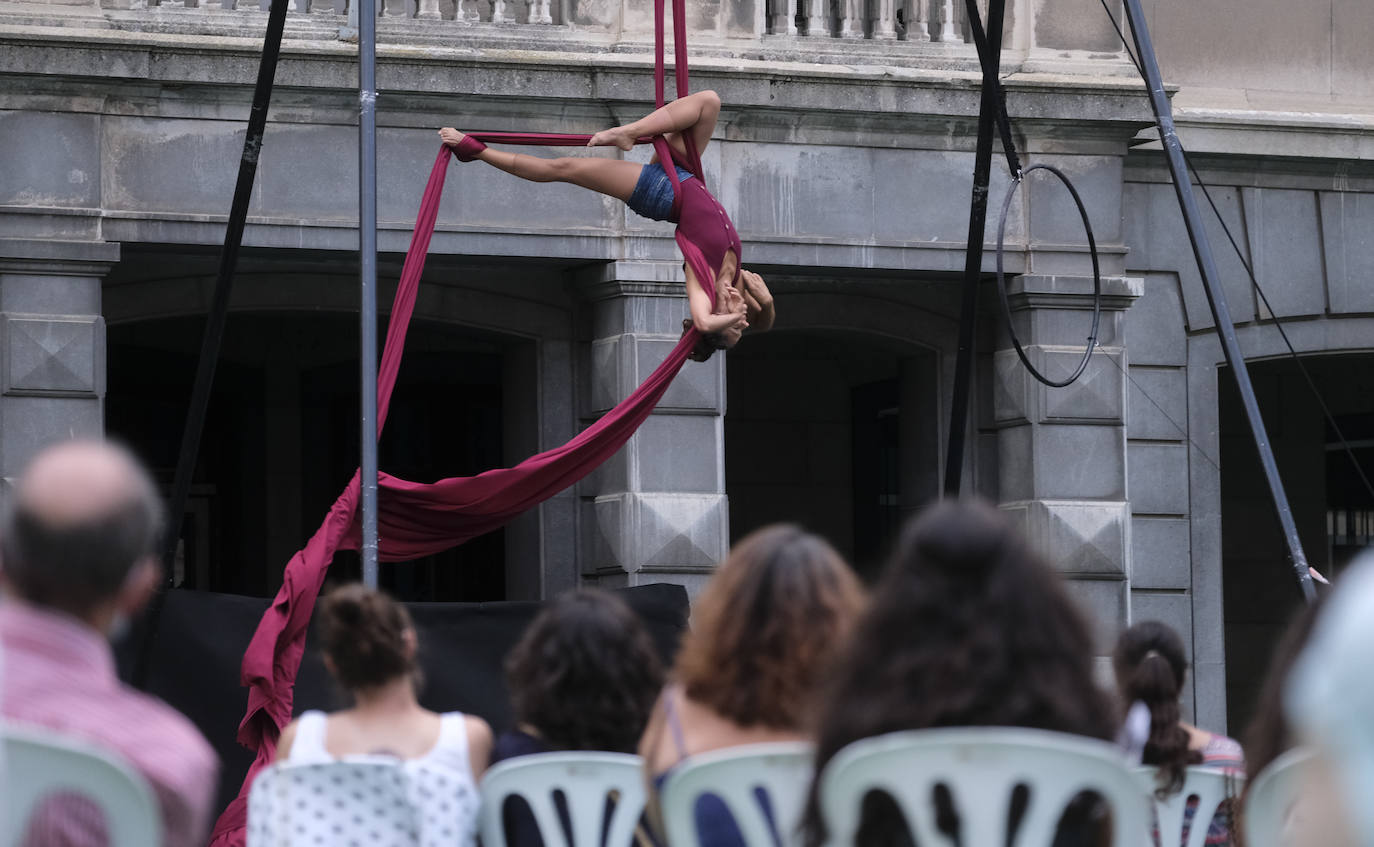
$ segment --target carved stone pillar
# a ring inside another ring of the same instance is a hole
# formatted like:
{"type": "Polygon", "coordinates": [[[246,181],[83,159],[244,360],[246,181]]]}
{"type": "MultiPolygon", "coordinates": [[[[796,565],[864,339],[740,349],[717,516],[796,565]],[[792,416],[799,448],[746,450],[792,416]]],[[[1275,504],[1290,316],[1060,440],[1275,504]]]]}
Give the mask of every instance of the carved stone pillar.
{"type": "Polygon", "coordinates": [[[12,479],[35,452],[55,440],[77,436],[99,438],[103,430],[103,400],[105,392],[105,327],[101,312],[101,279],[119,258],[119,244],[100,242],[67,242],[0,239],[0,475],[12,479]]]}
{"type": "MultiPolygon", "coordinates": [[[[1098,626],[1098,656],[1107,656],[1114,636],[1128,621],[1131,510],[1126,488],[1126,352],[1120,337],[1124,310],[1142,293],[1141,280],[1118,277],[1103,279],[1103,310],[1099,331],[1099,346],[1079,380],[1065,388],[1049,388],[1032,377],[1008,342],[994,354],[994,417],[998,430],[999,493],[1004,509],[1021,514],[1031,544],[1069,580],[1069,587],[1098,626]]],[[[1091,278],[1027,274],[1009,281],[1014,322],[1029,359],[1048,378],[1058,380],[1071,374],[1082,354],[1090,320],[1092,282],[1091,278]]]]}
{"type": "MultiPolygon", "coordinates": [[[[694,594],[728,550],[728,508],[724,487],[723,418],[725,411],[724,355],[719,353],[706,363],[687,362],[652,414],[621,451],[583,482],[580,489],[584,574],[601,585],[612,587],[659,582],[680,583],[694,594]]],[[[582,418],[592,421],[628,395],[659,365],[678,340],[687,309],[679,262],[610,262],[582,280],[582,291],[591,304],[592,330],[588,388],[582,399],[582,418]]]]}

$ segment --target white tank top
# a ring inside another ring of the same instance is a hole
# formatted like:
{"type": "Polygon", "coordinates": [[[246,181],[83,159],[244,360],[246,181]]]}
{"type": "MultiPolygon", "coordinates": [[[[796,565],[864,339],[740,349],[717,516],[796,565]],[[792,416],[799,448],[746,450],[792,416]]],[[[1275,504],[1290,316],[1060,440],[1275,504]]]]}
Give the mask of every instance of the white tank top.
{"type": "MultiPolygon", "coordinates": [[[[480,796],[472,774],[465,716],[460,711],[441,714],[440,734],[435,745],[422,756],[400,761],[400,766],[409,778],[409,796],[422,820],[422,845],[469,845],[475,842],[480,796]]],[[[323,764],[341,760],[328,752],[326,746],[327,714],[311,709],[298,718],[297,731],[287,761],[291,764],[323,764]]],[[[375,756],[368,755],[355,758],[375,760],[375,756]]],[[[342,760],[351,760],[354,756],[346,756],[342,760]]]]}

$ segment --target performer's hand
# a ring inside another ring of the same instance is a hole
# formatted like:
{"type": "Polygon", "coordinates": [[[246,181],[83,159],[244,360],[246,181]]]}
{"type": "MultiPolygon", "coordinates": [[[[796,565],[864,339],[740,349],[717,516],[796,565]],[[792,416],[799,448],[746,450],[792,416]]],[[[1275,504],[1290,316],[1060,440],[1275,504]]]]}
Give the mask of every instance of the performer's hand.
{"type": "Polygon", "coordinates": [[[744,287],[744,297],[755,309],[762,310],[773,304],[773,298],[762,277],[756,273],[748,270],[742,270],[741,274],[744,287]]]}
{"type": "Polygon", "coordinates": [[[464,138],[465,134],[451,127],[446,127],[439,130],[439,133],[442,143],[450,147],[456,147],[464,138]]]}

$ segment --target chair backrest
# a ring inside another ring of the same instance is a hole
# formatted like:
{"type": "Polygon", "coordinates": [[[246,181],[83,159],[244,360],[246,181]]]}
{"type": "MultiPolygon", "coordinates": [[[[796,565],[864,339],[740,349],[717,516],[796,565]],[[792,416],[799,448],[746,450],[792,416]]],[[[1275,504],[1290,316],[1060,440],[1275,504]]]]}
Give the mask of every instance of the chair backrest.
{"type": "Polygon", "coordinates": [[[704,795],[715,795],[722,800],[739,829],[746,847],[787,847],[802,843],[798,828],[813,773],[814,747],[807,742],[790,742],[747,745],[690,757],[677,766],[665,783],[660,799],[664,827],[669,847],[700,847],[695,811],[698,800],[704,795]]]}
{"type": "Polygon", "coordinates": [[[930,847],[951,842],[935,825],[937,787],[944,786],[959,817],[961,842],[966,847],[1049,847],[1066,806],[1083,791],[1097,792],[1111,808],[1112,845],[1136,847],[1146,826],[1146,800],[1119,750],[1107,743],[1072,735],[1020,728],[980,727],[899,732],[857,741],[838,752],[820,775],[819,798],[831,845],[853,845],[860,824],[863,801],[872,791],[886,792],[899,807],[920,846],[930,847]],[[1026,802],[1014,840],[1008,840],[1007,827],[1016,787],[1025,786],[1026,802]]]}
{"type": "Polygon", "coordinates": [[[1276,759],[1251,781],[1245,797],[1242,819],[1247,847],[1278,847],[1285,844],[1288,817],[1300,798],[1305,774],[1315,754],[1308,748],[1298,748],[1287,752],[1276,759]]]}
{"type": "Polygon", "coordinates": [[[247,847],[313,847],[317,845],[344,845],[354,841],[373,847],[410,847],[421,844],[419,819],[409,798],[407,778],[397,760],[382,757],[324,763],[298,764],[278,763],[265,768],[255,778],[248,798],[247,847]]]}
{"type": "Polygon", "coordinates": [[[44,800],[56,793],[77,795],[93,804],[102,813],[108,843],[114,847],[140,847],[160,843],[162,839],[161,819],[152,794],[144,779],[126,765],[95,748],[49,732],[5,725],[0,727],[5,767],[4,782],[0,787],[0,847],[15,845],[24,836],[32,814],[40,809],[44,800]]]}
{"type": "MultiPolygon", "coordinates": [[[[1220,770],[1201,767],[1187,767],[1185,781],[1181,789],[1160,799],[1157,794],[1159,771],[1154,767],[1141,767],[1135,770],[1141,788],[1153,802],[1159,837],[1159,847],[1204,847],[1210,824],[1222,804],[1238,795],[1243,778],[1220,770]],[[1187,808],[1191,798],[1196,798],[1196,811],[1188,824],[1188,841],[1184,843],[1183,836],[1187,808]]],[[[1156,847],[1151,831],[1146,830],[1142,843],[1147,847],[1156,847]]]]}
{"type": "Polygon", "coordinates": [[[503,809],[507,798],[514,794],[522,797],[531,810],[545,847],[602,847],[603,820],[609,796],[615,800],[604,843],[605,847],[621,847],[630,843],[645,804],[644,774],[641,759],[635,755],[595,752],[562,752],[523,756],[501,762],[487,771],[481,783],[480,833],[483,847],[507,847],[503,821],[503,809]],[[554,797],[556,792],[563,794],[570,819],[572,840],[570,845],[561,824],[554,797]]]}

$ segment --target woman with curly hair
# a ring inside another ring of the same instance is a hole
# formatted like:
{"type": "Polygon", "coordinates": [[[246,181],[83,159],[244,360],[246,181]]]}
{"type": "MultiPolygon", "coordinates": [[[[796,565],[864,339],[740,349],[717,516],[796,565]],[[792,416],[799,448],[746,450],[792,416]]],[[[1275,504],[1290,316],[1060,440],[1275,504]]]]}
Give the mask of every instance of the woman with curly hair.
{"type": "MultiPolygon", "coordinates": [[[[695,603],[691,630],[685,636],[668,684],[656,704],[639,749],[655,785],[660,787],[670,771],[690,756],[739,745],[808,739],[814,690],[821,669],[827,665],[835,646],[844,640],[865,603],[865,594],[855,574],[827,542],[793,525],[776,525],[757,530],[735,545],[695,603]]],[[[696,809],[701,847],[741,844],[742,839],[722,800],[706,796],[696,809]]]]}
{"type": "MultiPolygon", "coordinates": [[[[586,589],[562,594],[536,616],[506,660],[506,675],[516,726],[498,737],[491,754],[491,764],[515,757],[552,751],[579,750],[633,753],[663,680],[663,668],[646,629],[636,614],[619,598],[602,590],[586,589]]],[[[510,847],[539,847],[543,843],[529,808],[520,801],[511,803],[503,814],[510,847]]]]}
{"type": "MultiPolygon", "coordinates": [[[[979,501],[948,501],[932,507],[907,525],[851,640],[838,656],[821,706],[816,768],[818,774],[843,747],[861,739],[897,731],[944,727],[995,726],[1026,727],[1111,739],[1118,723],[1114,703],[1094,682],[1091,632],[1054,571],[1038,560],[1004,514],[979,501]]],[[[857,845],[912,845],[911,834],[891,798],[875,794],[866,802],[857,845]]],[[[1074,803],[1055,844],[1096,843],[1099,824],[1093,803],[1074,803]]],[[[808,845],[824,844],[827,836],[814,781],[803,825],[808,845]]],[[[941,827],[957,825],[953,808],[944,808],[938,817],[941,827]]]]}

